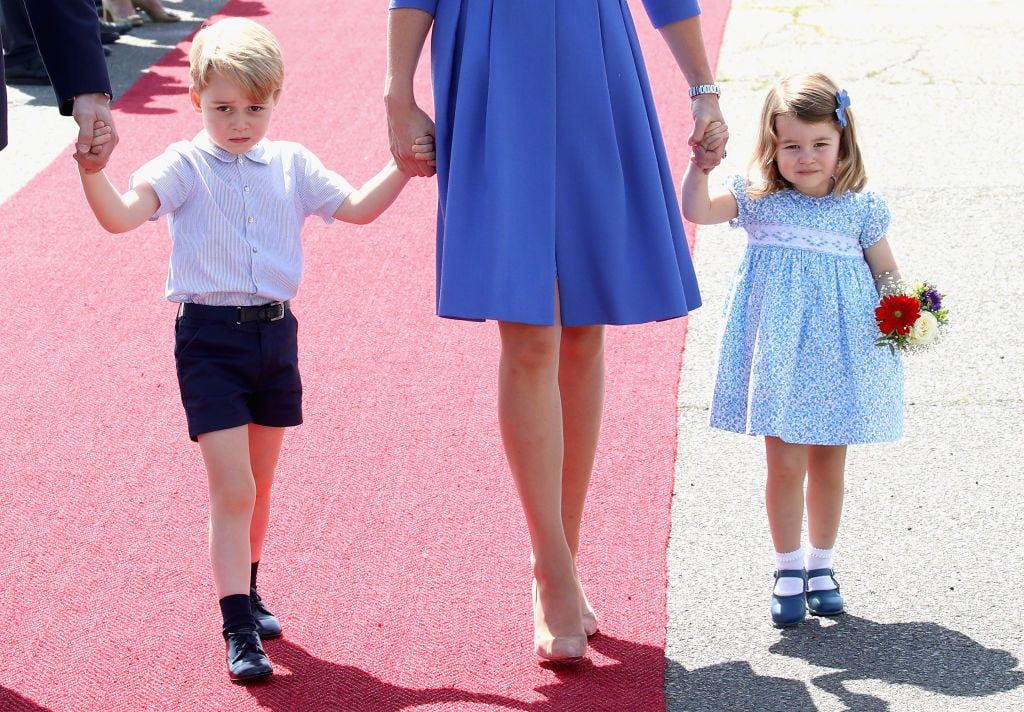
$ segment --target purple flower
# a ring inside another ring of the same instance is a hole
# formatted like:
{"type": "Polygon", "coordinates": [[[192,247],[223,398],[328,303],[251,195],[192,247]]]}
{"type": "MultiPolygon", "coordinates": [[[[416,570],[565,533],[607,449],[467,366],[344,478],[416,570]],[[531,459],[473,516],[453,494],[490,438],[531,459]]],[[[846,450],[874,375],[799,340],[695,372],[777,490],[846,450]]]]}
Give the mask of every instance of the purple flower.
{"type": "Polygon", "coordinates": [[[941,309],[942,297],[935,286],[928,283],[925,283],[920,294],[920,300],[925,309],[932,312],[936,312],[941,309]]]}

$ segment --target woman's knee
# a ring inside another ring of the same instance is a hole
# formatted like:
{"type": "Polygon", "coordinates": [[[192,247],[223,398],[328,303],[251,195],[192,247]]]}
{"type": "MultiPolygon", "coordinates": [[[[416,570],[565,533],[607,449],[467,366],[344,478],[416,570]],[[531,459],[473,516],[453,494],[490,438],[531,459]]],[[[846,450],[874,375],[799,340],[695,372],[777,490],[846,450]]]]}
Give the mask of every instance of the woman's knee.
{"type": "Polygon", "coordinates": [[[559,351],[558,329],[554,327],[507,323],[500,323],[502,350],[502,358],[510,365],[523,369],[531,369],[548,368],[557,363],[559,351]]]}
{"type": "Polygon", "coordinates": [[[600,326],[589,326],[585,327],[564,327],[562,330],[560,348],[560,357],[562,361],[569,361],[581,364],[602,359],[604,350],[604,329],[600,326]]]}

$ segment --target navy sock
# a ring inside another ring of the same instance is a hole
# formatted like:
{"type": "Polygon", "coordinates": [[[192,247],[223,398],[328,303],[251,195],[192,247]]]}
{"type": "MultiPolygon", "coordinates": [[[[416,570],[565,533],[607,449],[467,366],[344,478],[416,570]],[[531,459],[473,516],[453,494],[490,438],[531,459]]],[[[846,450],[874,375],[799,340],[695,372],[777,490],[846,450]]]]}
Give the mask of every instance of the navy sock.
{"type": "Polygon", "coordinates": [[[259,561],[251,562],[251,568],[250,589],[256,589],[256,584],[259,561]]]}
{"type": "Polygon", "coordinates": [[[223,634],[256,630],[255,620],[252,613],[249,594],[233,594],[220,599],[219,603],[223,618],[223,634]]]}

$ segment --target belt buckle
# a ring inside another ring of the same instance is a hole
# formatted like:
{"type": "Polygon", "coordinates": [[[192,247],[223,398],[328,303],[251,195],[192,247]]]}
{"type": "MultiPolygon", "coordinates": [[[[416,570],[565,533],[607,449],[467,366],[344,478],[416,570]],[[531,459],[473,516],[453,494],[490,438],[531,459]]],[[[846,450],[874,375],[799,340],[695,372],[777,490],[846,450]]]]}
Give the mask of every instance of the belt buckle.
{"type": "Polygon", "coordinates": [[[283,319],[285,314],[285,307],[283,302],[277,302],[267,306],[267,310],[268,316],[266,321],[275,322],[283,319]]]}

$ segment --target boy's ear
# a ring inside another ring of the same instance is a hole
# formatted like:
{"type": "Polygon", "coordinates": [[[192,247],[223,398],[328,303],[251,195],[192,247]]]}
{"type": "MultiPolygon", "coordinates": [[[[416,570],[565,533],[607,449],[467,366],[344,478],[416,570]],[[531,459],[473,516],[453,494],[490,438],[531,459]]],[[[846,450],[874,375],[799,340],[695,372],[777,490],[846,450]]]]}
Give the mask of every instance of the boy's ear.
{"type": "Polygon", "coordinates": [[[201,100],[196,88],[193,84],[189,89],[189,97],[193,108],[196,113],[201,113],[201,100]]]}
{"type": "Polygon", "coordinates": [[[281,86],[273,92],[273,99],[275,106],[279,103],[282,90],[281,86]]]}

